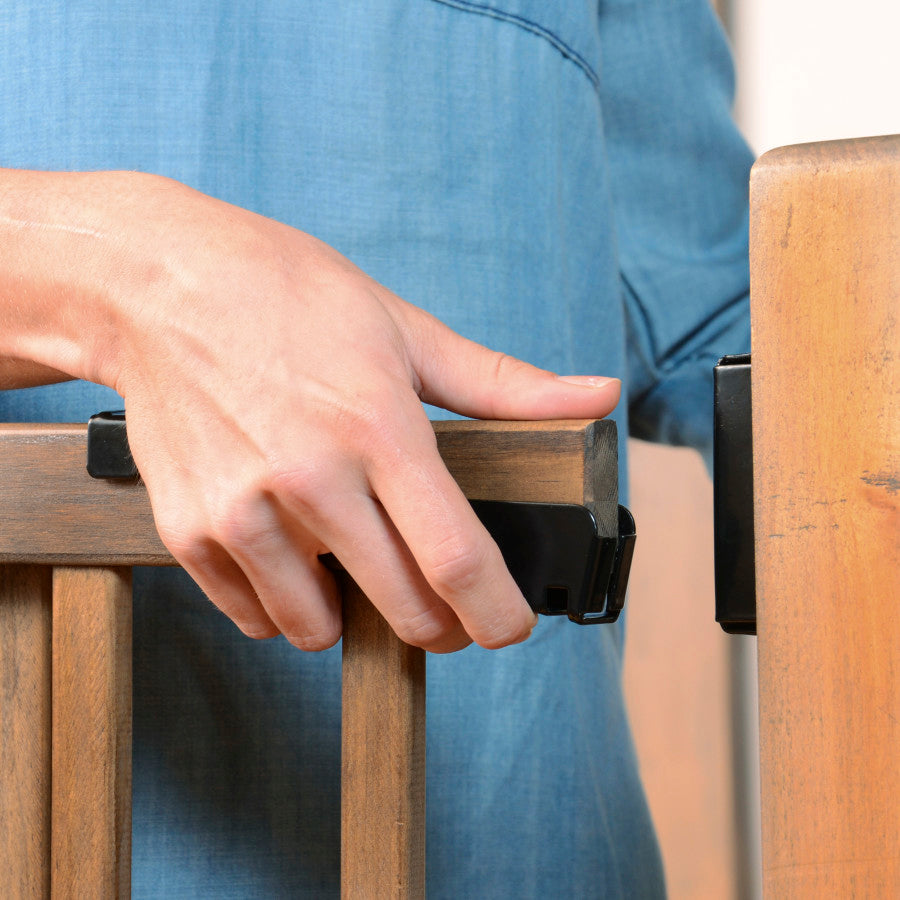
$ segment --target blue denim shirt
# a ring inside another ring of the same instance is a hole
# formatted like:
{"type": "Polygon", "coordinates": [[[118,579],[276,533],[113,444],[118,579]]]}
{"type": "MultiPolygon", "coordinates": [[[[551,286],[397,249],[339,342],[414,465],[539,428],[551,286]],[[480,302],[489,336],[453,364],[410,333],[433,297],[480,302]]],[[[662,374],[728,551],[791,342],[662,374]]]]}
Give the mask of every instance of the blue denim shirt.
{"type": "MultiPolygon", "coordinates": [[[[620,433],[710,448],[711,366],[719,355],[749,347],[746,196],[750,154],[730,120],[732,76],[727,47],[706,0],[351,0],[258,0],[251,8],[236,0],[67,0],[34,1],[0,8],[0,162],[7,167],[64,169],[126,168],[157,172],[317,235],[398,294],[430,310],[467,337],[562,373],[597,373],[624,377],[620,433]]],[[[338,880],[339,653],[304,655],[278,639],[257,644],[244,638],[176,571],[139,572],[135,612],[134,896],[330,896],[338,880]]],[[[542,622],[529,643],[494,653],[476,648],[428,661],[428,892],[431,897],[652,897],[662,893],[661,866],[639,781],[620,690],[620,628],[581,628],[556,620],[542,622]]],[[[97,385],[72,384],[0,395],[2,419],[77,420],[121,402],[97,385]]]]}

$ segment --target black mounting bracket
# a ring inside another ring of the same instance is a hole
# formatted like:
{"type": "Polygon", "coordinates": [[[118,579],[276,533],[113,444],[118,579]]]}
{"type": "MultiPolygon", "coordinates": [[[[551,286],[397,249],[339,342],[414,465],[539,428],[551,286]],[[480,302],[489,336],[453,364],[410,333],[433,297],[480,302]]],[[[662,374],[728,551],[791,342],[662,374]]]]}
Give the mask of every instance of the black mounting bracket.
{"type": "Polygon", "coordinates": [[[751,383],[751,356],[747,354],[723,357],[714,369],[714,515],[716,620],[726,632],[733,634],[756,634],[756,606],[751,383]]]}

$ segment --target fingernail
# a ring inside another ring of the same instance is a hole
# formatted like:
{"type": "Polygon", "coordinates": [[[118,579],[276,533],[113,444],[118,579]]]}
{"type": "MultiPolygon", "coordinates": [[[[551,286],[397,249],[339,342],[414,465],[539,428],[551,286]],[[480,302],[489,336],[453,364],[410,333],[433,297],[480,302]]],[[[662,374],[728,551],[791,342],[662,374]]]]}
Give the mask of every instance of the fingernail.
{"type": "Polygon", "coordinates": [[[565,376],[557,376],[560,381],[577,385],[595,388],[603,388],[613,383],[621,381],[617,378],[586,375],[567,375],[565,376]]]}

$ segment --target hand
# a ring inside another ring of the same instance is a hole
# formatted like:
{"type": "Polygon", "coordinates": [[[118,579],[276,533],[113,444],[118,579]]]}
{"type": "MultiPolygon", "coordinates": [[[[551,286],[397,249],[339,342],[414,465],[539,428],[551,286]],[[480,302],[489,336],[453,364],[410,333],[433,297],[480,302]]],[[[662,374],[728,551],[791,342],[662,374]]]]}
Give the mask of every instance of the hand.
{"type": "MultiPolygon", "coordinates": [[[[536,622],[494,545],[440,459],[421,401],[480,418],[522,419],[600,417],[612,411],[620,393],[617,379],[560,377],[463,339],[424,311],[401,300],[332,249],[306,234],[154,176],[109,175],[103,199],[83,205],[78,235],[94,234],[94,279],[104,287],[92,297],[102,308],[102,340],[71,355],[92,378],[115,387],[126,400],[132,452],[149,492],[159,533],[172,554],[245,634],[260,638],[282,633],[297,646],[312,651],[333,645],[341,634],[341,608],[334,578],[318,558],[328,551],[335,555],[404,641],[438,652],[455,650],[474,640],[488,648],[525,640],[536,622]]],[[[31,353],[36,362],[76,374],[59,353],[31,353]]]]}

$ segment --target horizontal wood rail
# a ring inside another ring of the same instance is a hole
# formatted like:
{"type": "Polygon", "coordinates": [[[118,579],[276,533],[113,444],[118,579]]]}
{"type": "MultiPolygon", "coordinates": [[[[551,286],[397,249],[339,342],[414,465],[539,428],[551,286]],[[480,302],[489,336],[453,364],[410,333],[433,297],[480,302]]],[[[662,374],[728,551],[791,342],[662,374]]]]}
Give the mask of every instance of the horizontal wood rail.
{"type": "MultiPolygon", "coordinates": [[[[141,483],[92,480],[85,471],[86,427],[79,425],[0,425],[0,743],[0,806],[5,824],[0,849],[5,893],[15,897],[127,897],[130,891],[131,565],[175,565],[156,533],[145,487],[141,483]]],[[[346,898],[424,897],[425,653],[401,643],[351,582],[344,586],[342,824],[342,894],[346,898]]],[[[592,509],[604,534],[616,535],[618,482],[615,426],[608,422],[504,423],[463,421],[435,423],[438,446],[447,466],[470,499],[581,503],[592,509]]]]}

